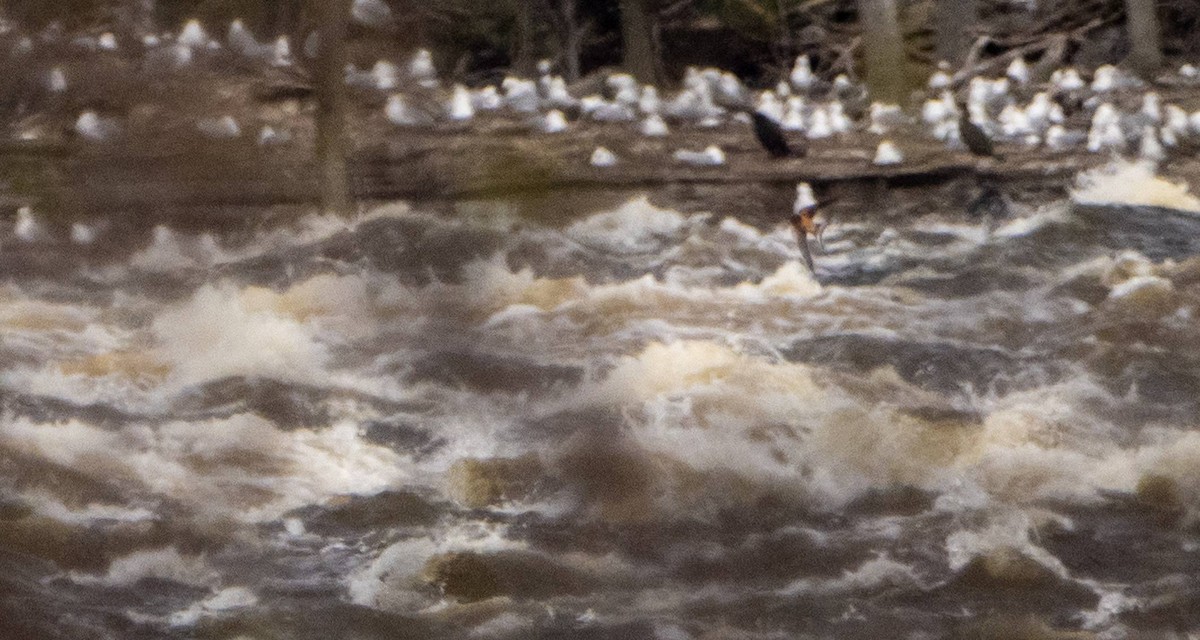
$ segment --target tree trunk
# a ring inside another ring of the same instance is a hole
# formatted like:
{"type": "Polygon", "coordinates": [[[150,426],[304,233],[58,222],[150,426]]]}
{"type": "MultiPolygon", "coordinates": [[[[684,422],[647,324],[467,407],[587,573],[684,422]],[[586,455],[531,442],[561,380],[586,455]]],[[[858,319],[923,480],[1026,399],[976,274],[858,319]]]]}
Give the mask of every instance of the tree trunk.
{"type": "Polygon", "coordinates": [[[902,104],[905,98],[907,78],[905,50],[899,26],[896,0],[858,0],[858,16],[862,27],[867,81],[873,100],[898,104],[902,104]]]}
{"type": "Polygon", "coordinates": [[[564,67],[567,82],[573,82],[579,80],[581,73],[580,58],[584,32],[577,24],[577,11],[576,0],[561,0],[560,5],[564,27],[563,48],[564,67]]]}
{"type": "Polygon", "coordinates": [[[535,39],[534,35],[535,25],[533,0],[512,0],[515,20],[515,37],[510,55],[512,68],[515,73],[521,76],[530,77],[534,75],[536,67],[535,39]]]}
{"type": "Polygon", "coordinates": [[[967,53],[973,44],[975,36],[974,31],[978,18],[977,0],[935,0],[934,23],[936,53],[939,59],[948,62],[957,68],[962,64],[967,53]]]}
{"type": "Polygon", "coordinates": [[[624,52],[623,67],[643,84],[658,84],[658,75],[659,64],[654,43],[652,19],[646,5],[646,0],[619,0],[624,52]]]}
{"type": "Polygon", "coordinates": [[[344,71],[348,58],[346,46],[351,0],[314,0],[319,27],[319,51],[315,66],[315,75],[318,97],[316,151],[321,183],[321,206],[325,213],[348,214],[351,210],[347,162],[348,143],[346,130],[347,120],[347,98],[345,88],[344,71]]]}
{"type": "Polygon", "coordinates": [[[1159,20],[1156,13],[1155,0],[1125,0],[1127,19],[1127,29],[1131,47],[1129,59],[1130,65],[1143,76],[1151,76],[1162,67],[1163,61],[1159,20]]]}

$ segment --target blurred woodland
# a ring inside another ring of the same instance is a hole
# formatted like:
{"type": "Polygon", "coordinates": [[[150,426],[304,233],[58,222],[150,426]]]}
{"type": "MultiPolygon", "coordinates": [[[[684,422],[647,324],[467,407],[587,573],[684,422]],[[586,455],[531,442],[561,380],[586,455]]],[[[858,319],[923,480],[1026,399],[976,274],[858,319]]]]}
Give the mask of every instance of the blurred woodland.
{"type": "MultiPolygon", "coordinates": [[[[391,50],[398,55],[423,47],[433,51],[437,65],[457,81],[475,84],[497,81],[505,72],[532,76],[538,60],[550,59],[570,83],[596,70],[622,66],[643,81],[671,84],[690,65],[709,65],[727,69],[752,82],[770,83],[784,74],[797,55],[809,54],[816,72],[827,77],[863,70],[878,29],[899,31],[908,65],[899,65],[885,45],[880,65],[887,63],[892,81],[900,70],[905,86],[918,87],[940,59],[958,67],[1013,51],[1043,60],[1042,68],[1051,69],[1066,63],[1089,67],[1128,60],[1134,42],[1142,44],[1146,37],[1129,38],[1127,25],[1147,31],[1138,15],[1148,15],[1153,55],[1184,59],[1200,54],[1200,2],[1187,0],[428,0],[384,0],[395,19],[384,30],[352,26],[350,60],[366,64],[391,50]]],[[[59,23],[69,32],[86,29],[146,32],[198,18],[216,33],[238,18],[262,39],[289,34],[295,42],[316,28],[318,8],[301,0],[9,0],[1,5],[4,15],[31,29],[59,23]]],[[[1138,63],[1153,66],[1163,63],[1160,57],[1138,63]]]]}

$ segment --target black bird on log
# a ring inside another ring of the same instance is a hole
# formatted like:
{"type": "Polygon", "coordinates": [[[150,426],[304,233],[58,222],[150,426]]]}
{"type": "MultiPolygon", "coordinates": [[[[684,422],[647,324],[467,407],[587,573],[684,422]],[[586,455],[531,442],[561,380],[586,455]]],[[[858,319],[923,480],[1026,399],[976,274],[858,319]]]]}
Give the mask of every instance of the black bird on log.
{"type": "Polygon", "coordinates": [[[780,125],[773,119],[757,110],[747,109],[752,121],[754,132],[758,141],[772,158],[796,157],[801,158],[806,156],[807,148],[803,144],[792,147],[788,142],[780,125]]]}
{"type": "Polygon", "coordinates": [[[958,129],[961,141],[965,144],[973,155],[983,157],[992,157],[1002,161],[1004,157],[996,153],[992,141],[980,127],[971,121],[968,110],[964,105],[959,104],[960,115],[958,121],[958,129]]]}

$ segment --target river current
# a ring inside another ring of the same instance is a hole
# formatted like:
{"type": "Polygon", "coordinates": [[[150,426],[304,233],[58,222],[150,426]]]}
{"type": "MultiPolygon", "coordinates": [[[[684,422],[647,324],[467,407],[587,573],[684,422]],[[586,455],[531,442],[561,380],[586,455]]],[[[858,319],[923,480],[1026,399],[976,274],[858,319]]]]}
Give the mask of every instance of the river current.
{"type": "Polygon", "coordinates": [[[753,204],[676,208],[651,194],[631,194],[612,205],[532,217],[505,203],[375,205],[349,220],[311,215],[237,230],[92,222],[90,245],[47,223],[22,242],[5,226],[0,258],[0,638],[656,638],[1158,638],[1200,629],[1200,257],[1196,223],[1144,207],[1086,213],[1064,201],[1016,202],[1007,217],[971,217],[960,207],[924,206],[897,213],[848,201],[836,204],[815,278],[807,272],[784,215],[753,204]]]}

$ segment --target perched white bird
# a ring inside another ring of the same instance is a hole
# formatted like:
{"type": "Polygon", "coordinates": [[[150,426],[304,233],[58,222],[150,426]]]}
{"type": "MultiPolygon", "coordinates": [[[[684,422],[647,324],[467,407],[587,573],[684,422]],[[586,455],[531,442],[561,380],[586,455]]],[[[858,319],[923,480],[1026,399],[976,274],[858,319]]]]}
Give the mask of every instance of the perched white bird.
{"type": "Polygon", "coordinates": [[[394,94],[389,97],[385,107],[385,113],[388,120],[392,123],[399,126],[414,126],[428,124],[428,119],[422,114],[411,108],[404,96],[400,94],[394,94]]]}
{"type": "Polygon", "coordinates": [[[1139,148],[1139,154],[1140,158],[1153,162],[1160,162],[1166,158],[1166,154],[1163,146],[1160,142],[1158,137],[1157,130],[1152,125],[1143,127],[1139,148]]]}
{"type": "Polygon", "coordinates": [[[82,137],[94,141],[101,141],[110,138],[118,133],[118,126],[112,119],[99,116],[96,112],[90,110],[81,113],[75,124],[75,131],[82,137]]]}
{"type": "Polygon", "coordinates": [[[1182,136],[1188,135],[1190,126],[1187,112],[1177,105],[1171,104],[1166,106],[1164,110],[1165,116],[1165,128],[1171,130],[1175,135],[1182,136]]]}
{"type": "Polygon", "coordinates": [[[812,85],[815,79],[812,70],[810,61],[807,55],[803,55],[798,57],[794,63],[793,67],[789,76],[789,80],[793,87],[802,91],[807,91],[812,85]]]}
{"type": "Polygon", "coordinates": [[[661,102],[656,88],[651,85],[644,85],[638,104],[639,111],[645,115],[656,114],[661,110],[661,102]]]}
{"type": "Polygon", "coordinates": [[[1156,92],[1151,91],[1144,94],[1140,113],[1151,122],[1156,123],[1160,122],[1162,118],[1161,102],[1159,96],[1156,92]]]}
{"type": "Polygon", "coordinates": [[[1035,130],[1025,110],[1014,104],[1008,104],[1001,112],[998,117],[1000,128],[1002,135],[1009,137],[1021,137],[1035,132],[1035,130]]]}
{"type": "Polygon", "coordinates": [[[1189,79],[1195,79],[1200,77],[1200,70],[1195,65],[1189,64],[1185,64],[1180,67],[1178,74],[1182,77],[1189,79]]]}
{"type": "Polygon", "coordinates": [[[546,85],[546,96],[544,102],[548,107],[563,110],[573,109],[579,106],[579,101],[570,94],[567,87],[565,79],[560,76],[552,76],[548,78],[546,85]]]}
{"type": "Polygon", "coordinates": [[[617,157],[611,151],[601,145],[594,150],[590,158],[590,164],[594,167],[602,168],[614,166],[618,161],[617,157]]]}
{"type": "Polygon", "coordinates": [[[94,227],[79,223],[73,223],[70,230],[70,237],[72,242],[76,244],[85,245],[93,243],[97,236],[97,231],[94,227]]]}
{"type": "Polygon", "coordinates": [[[799,96],[789,96],[786,102],[787,104],[781,126],[785,131],[802,131],[805,127],[804,114],[805,102],[803,98],[799,96]]]}
{"type": "Polygon", "coordinates": [[[37,240],[42,236],[44,232],[41,226],[36,219],[31,208],[27,206],[23,206],[18,209],[16,223],[14,229],[15,234],[22,242],[32,242],[37,240]]]}
{"type": "Polygon", "coordinates": [[[253,35],[245,26],[242,20],[238,19],[232,22],[229,27],[227,37],[227,42],[230,50],[237,54],[251,58],[260,56],[262,52],[262,47],[258,42],[253,35]]]}
{"type": "Polygon", "coordinates": [[[927,87],[932,91],[940,91],[949,88],[952,82],[952,77],[950,73],[950,66],[948,62],[943,61],[938,64],[938,70],[931,75],[927,83],[927,87]]]}
{"type": "Polygon", "coordinates": [[[1114,66],[1105,64],[1099,67],[1095,70],[1091,86],[1091,90],[1098,93],[1110,91],[1118,87],[1118,70],[1114,66]]]}
{"type": "Polygon", "coordinates": [[[409,63],[408,72],[410,76],[417,80],[424,86],[436,85],[437,76],[431,52],[426,49],[419,49],[409,63]]]}
{"type": "Polygon", "coordinates": [[[379,90],[384,91],[391,91],[395,89],[399,86],[399,68],[394,64],[385,60],[378,60],[372,68],[370,74],[374,87],[379,90]]]}
{"type": "Polygon", "coordinates": [[[544,133],[550,134],[564,132],[568,127],[568,123],[564,114],[558,110],[551,110],[545,114],[540,123],[540,130],[544,133]]]}
{"type": "Polygon", "coordinates": [[[458,121],[464,121],[472,119],[475,115],[475,111],[471,101],[471,96],[469,90],[464,86],[460,84],[455,84],[448,108],[448,115],[451,120],[458,121]]]}
{"type": "Polygon", "coordinates": [[[1006,77],[1018,85],[1025,85],[1029,83],[1030,79],[1030,71],[1025,61],[1022,57],[1015,57],[1006,70],[1006,77]]]}
{"type": "Polygon", "coordinates": [[[1061,106],[1052,101],[1048,92],[1042,91],[1034,95],[1025,109],[1025,114],[1032,128],[1039,130],[1044,129],[1052,123],[1056,124],[1063,122],[1064,116],[1061,106]]]}
{"type": "Polygon", "coordinates": [[[1125,137],[1120,127],[1120,116],[1113,105],[1109,103],[1103,103],[1097,109],[1092,118],[1087,140],[1087,149],[1093,153],[1108,148],[1122,149],[1126,145],[1125,137]]]}
{"type": "Polygon", "coordinates": [[[824,105],[818,105],[811,110],[809,123],[806,130],[807,137],[810,139],[821,139],[829,137],[833,135],[834,131],[829,112],[824,105]]]}
{"type": "Polygon", "coordinates": [[[598,101],[590,101],[587,107],[583,109],[592,120],[599,122],[629,122],[636,119],[636,114],[633,108],[625,103],[617,102],[611,102],[601,99],[598,101]]]}
{"type": "Polygon", "coordinates": [[[258,144],[261,146],[269,146],[280,143],[284,141],[283,137],[272,127],[269,125],[264,125],[260,130],[258,138],[258,144]]]}
{"type": "Polygon", "coordinates": [[[719,118],[723,113],[723,109],[715,105],[707,88],[701,89],[688,88],[678,93],[673,99],[669,101],[664,110],[670,116],[683,120],[700,121],[711,118],[719,118]]]}
{"type": "Polygon", "coordinates": [[[643,120],[640,126],[640,130],[642,135],[650,137],[662,137],[669,135],[669,130],[665,122],[660,115],[656,113],[652,113],[643,120]]]}
{"type": "Polygon", "coordinates": [[[885,134],[903,122],[904,118],[903,113],[899,105],[893,104],[871,103],[869,110],[870,124],[868,131],[874,134],[881,135],[885,134]]]}
{"type": "Polygon", "coordinates": [[[760,94],[756,107],[757,111],[778,123],[784,119],[784,104],[781,102],[773,91],[767,90],[760,94]]]}
{"type": "Polygon", "coordinates": [[[926,100],[922,108],[922,118],[925,123],[931,125],[937,125],[954,118],[957,113],[957,107],[952,94],[948,91],[943,91],[939,98],[926,100]]]}
{"type": "Polygon", "coordinates": [[[472,94],[472,105],[476,110],[485,111],[493,111],[499,109],[503,106],[503,100],[495,87],[490,85],[480,89],[472,94]]]}
{"type": "Polygon", "coordinates": [[[118,43],[114,34],[110,32],[104,32],[97,38],[97,48],[103,51],[116,51],[118,48],[118,43]]]}
{"type": "Polygon", "coordinates": [[[880,142],[877,148],[873,163],[874,165],[881,166],[895,165],[903,162],[903,155],[895,144],[889,140],[884,139],[880,142]]]}
{"type": "Polygon", "coordinates": [[[535,82],[514,77],[506,77],[501,84],[504,94],[504,101],[510,109],[519,113],[535,113],[538,109],[540,100],[535,82]]]}
{"type": "Polygon", "coordinates": [[[845,133],[851,130],[853,125],[850,119],[845,112],[844,106],[840,101],[834,100],[828,107],[831,129],[836,133],[845,133]]]}
{"type": "Polygon", "coordinates": [[[607,79],[607,84],[613,93],[613,100],[618,103],[631,107],[638,104],[640,97],[640,91],[639,86],[635,78],[631,75],[623,73],[610,75],[607,79]]]}
{"type": "Polygon", "coordinates": [[[287,36],[279,36],[273,43],[271,51],[271,63],[273,66],[282,67],[291,65],[293,61],[292,57],[290,41],[287,36]]]}
{"type": "Polygon", "coordinates": [[[715,85],[716,96],[725,104],[743,104],[747,99],[747,91],[735,74],[727,72],[722,72],[718,78],[715,85]]]}
{"type": "Polygon", "coordinates": [[[724,164],[726,159],[723,151],[715,145],[711,145],[702,151],[678,150],[673,155],[674,159],[683,163],[695,166],[719,166],[724,164]]]}
{"type": "Polygon", "coordinates": [[[386,28],[394,25],[394,16],[390,7],[381,0],[353,0],[351,14],[355,21],[366,26],[376,28],[386,28]]]}
{"type": "Polygon", "coordinates": [[[194,49],[200,49],[208,47],[210,39],[207,33],[200,22],[194,19],[187,21],[177,39],[178,44],[194,49]]]}
{"type": "Polygon", "coordinates": [[[1062,125],[1056,124],[1049,127],[1046,132],[1044,142],[1045,146],[1053,150],[1061,150],[1069,147],[1069,142],[1066,129],[1062,125]]]}
{"type": "Polygon", "coordinates": [[[47,81],[47,85],[50,91],[56,93],[60,93],[66,90],[68,85],[65,73],[62,68],[56,66],[51,69],[48,75],[47,81]]]}
{"type": "Polygon", "coordinates": [[[197,128],[205,135],[211,138],[226,139],[235,138],[241,135],[241,129],[236,120],[230,115],[225,115],[219,118],[203,118],[197,124],[197,128]]]}
{"type": "Polygon", "coordinates": [[[1069,67],[1064,69],[1059,69],[1052,73],[1050,82],[1060,91],[1076,91],[1084,88],[1086,84],[1076,69],[1069,67]]]}

